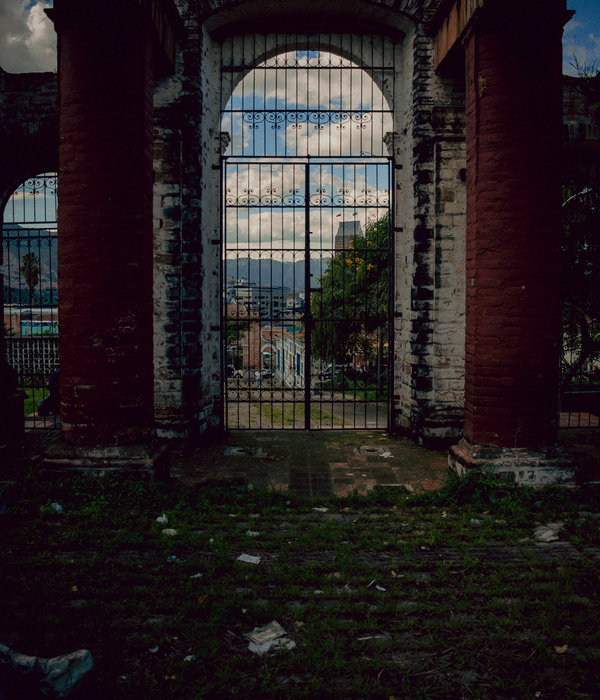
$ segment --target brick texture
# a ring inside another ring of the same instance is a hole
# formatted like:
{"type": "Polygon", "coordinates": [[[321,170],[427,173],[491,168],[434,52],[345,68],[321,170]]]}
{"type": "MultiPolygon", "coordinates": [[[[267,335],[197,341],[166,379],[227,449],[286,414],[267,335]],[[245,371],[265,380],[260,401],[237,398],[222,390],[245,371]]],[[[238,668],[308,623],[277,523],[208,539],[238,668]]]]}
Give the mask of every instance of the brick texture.
{"type": "Polygon", "coordinates": [[[553,442],[556,436],[560,323],[559,277],[560,273],[560,145],[562,0],[541,3],[529,2],[516,9],[513,3],[495,3],[496,10],[481,13],[466,44],[467,98],[467,241],[465,433],[470,442],[513,447],[532,447],[553,442]]]}
{"type": "Polygon", "coordinates": [[[142,444],[151,434],[153,391],[152,340],[152,136],[153,46],[136,2],[110,2],[99,7],[96,3],[65,0],[56,2],[55,18],[59,31],[60,120],[59,177],[59,292],[61,392],[61,417],[65,441],[82,446],[142,444]]]}

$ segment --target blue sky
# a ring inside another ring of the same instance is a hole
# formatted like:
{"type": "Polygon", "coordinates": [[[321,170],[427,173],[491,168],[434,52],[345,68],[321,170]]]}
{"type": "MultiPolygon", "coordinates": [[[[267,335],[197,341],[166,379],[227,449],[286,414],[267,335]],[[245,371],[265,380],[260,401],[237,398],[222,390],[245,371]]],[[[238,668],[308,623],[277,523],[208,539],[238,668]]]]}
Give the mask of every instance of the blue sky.
{"type": "Polygon", "coordinates": [[[563,38],[563,72],[569,74],[576,74],[571,64],[575,55],[580,64],[600,69],[600,0],[567,0],[567,8],[577,11],[575,15],[565,26],[563,38]]]}

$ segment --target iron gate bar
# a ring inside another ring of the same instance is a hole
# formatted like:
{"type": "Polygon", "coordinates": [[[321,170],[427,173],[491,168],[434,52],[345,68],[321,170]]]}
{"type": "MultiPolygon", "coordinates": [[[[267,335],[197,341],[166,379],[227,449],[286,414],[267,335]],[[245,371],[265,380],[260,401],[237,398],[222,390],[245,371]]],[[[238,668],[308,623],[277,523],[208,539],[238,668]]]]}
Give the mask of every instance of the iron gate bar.
{"type": "MultiPolygon", "coordinates": [[[[221,46],[221,129],[231,137],[222,157],[222,272],[224,397],[226,421],[248,427],[316,427],[335,427],[339,419],[343,428],[371,422],[380,426],[384,358],[392,346],[389,317],[381,316],[382,307],[389,315],[391,294],[381,287],[391,284],[389,245],[391,240],[391,170],[388,157],[393,147],[394,41],[390,36],[343,33],[250,34],[224,37],[221,46]],[[361,254],[348,248],[359,221],[367,234],[367,224],[387,214],[387,243],[378,228],[361,254]],[[365,374],[362,383],[343,362],[338,377],[337,364],[344,353],[353,360],[353,369],[378,367],[376,383],[365,374]],[[280,386],[249,375],[250,366],[262,369],[266,361],[280,386]],[[342,228],[337,252],[335,226],[346,211],[342,228]],[[322,279],[329,273],[331,291],[324,293],[322,279]],[[240,375],[236,381],[225,376],[235,371],[240,375]],[[387,183],[385,198],[381,197],[382,182],[387,183]],[[332,189],[337,181],[344,185],[340,191],[332,189]],[[332,365],[327,383],[326,361],[332,365]],[[368,300],[367,289],[373,289],[374,299],[368,300]],[[358,178],[362,178],[364,191],[360,194],[358,178]],[[346,281],[347,293],[338,289],[346,281]],[[239,282],[246,274],[245,289],[239,282]],[[245,294],[246,308],[239,303],[245,294]],[[372,282],[380,273],[382,282],[372,282]]],[[[386,371],[387,398],[391,397],[390,372],[386,371]]]]}
{"type": "Polygon", "coordinates": [[[392,104],[395,80],[394,59],[395,43],[391,37],[383,35],[362,36],[343,32],[326,34],[318,33],[236,35],[225,38],[221,48],[221,107],[225,131],[229,131],[232,139],[226,155],[263,156],[326,155],[332,157],[344,157],[344,150],[329,147],[325,154],[321,132],[324,127],[333,127],[348,134],[354,145],[351,155],[386,156],[388,151],[382,140],[386,132],[392,132],[392,104]],[[282,127],[289,128],[295,133],[279,144],[282,127]],[[239,136],[243,128],[254,130],[254,135],[249,140],[239,136]],[[310,134],[317,137],[318,148],[308,148],[310,134]]]}
{"type": "Polygon", "coordinates": [[[305,277],[304,284],[305,304],[304,317],[305,339],[304,345],[305,349],[304,398],[304,426],[306,430],[310,430],[311,414],[311,397],[310,393],[311,387],[311,337],[312,329],[311,290],[310,254],[311,250],[310,241],[310,200],[309,196],[310,192],[310,161],[307,161],[305,165],[305,255],[305,277]]]}

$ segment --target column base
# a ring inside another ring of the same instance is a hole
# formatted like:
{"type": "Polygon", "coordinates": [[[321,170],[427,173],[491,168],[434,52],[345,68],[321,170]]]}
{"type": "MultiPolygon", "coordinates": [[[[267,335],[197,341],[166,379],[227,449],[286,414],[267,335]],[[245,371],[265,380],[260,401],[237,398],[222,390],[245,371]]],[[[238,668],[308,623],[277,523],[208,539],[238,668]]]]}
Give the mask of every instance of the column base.
{"type": "Polygon", "coordinates": [[[501,476],[518,484],[539,487],[553,484],[567,486],[575,486],[576,467],[568,453],[558,446],[543,447],[538,449],[498,447],[472,444],[464,438],[450,448],[448,461],[450,469],[462,476],[474,471],[501,476]]]}
{"type": "Polygon", "coordinates": [[[46,473],[75,474],[85,474],[99,476],[115,473],[134,478],[167,480],[169,476],[168,451],[168,445],[152,446],[126,446],[92,447],[73,446],[59,440],[48,447],[41,464],[41,470],[46,473]]]}

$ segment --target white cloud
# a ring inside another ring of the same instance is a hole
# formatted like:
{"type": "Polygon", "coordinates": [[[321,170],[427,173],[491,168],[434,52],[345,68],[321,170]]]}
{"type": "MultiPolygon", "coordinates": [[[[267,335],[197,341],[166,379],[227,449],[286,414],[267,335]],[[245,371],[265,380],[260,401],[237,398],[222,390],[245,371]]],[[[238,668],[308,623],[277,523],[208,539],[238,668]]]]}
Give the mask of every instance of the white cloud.
{"type": "Polygon", "coordinates": [[[222,129],[230,132],[232,139],[228,154],[247,155],[314,155],[327,156],[375,154],[387,155],[382,143],[383,137],[392,127],[390,108],[380,88],[367,72],[351,61],[326,52],[316,52],[310,58],[292,52],[277,55],[249,72],[235,88],[225,108],[222,129]]]}
{"type": "Polygon", "coordinates": [[[52,23],[43,10],[52,5],[51,0],[40,0],[32,4],[23,0],[0,0],[0,36],[4,37],[0,45],[0,67],[7,71],[16,73],[31,72],[56,71],[56,34],[52,23]]]}
{"type": "MultiPolygon", "coordinates": [[[[273,257],[272,249],[279,249],[284,259],[288,260],[304,248],[305,212],[305,192],[304,165],[287,164],[281,165],[248,164],[228,166],[226,185],[226,250],[233,255],[237,251],[246,256],[250,249],[257,256],[273,257]],[[281,207],[281,198],[291,197],[296,191],[299,197],[294,208],[290,198],[281,207]]],[[[339,223],[343,221],[359,221],[364,232],[369,222],[379,219],[386,213],[389,201],[388,169],[386,164],[365,163],[361,164],[315,164],[310,166],[310,213],[311,247],[316,247],[318,256],[330,257],[339,223]]]]}

